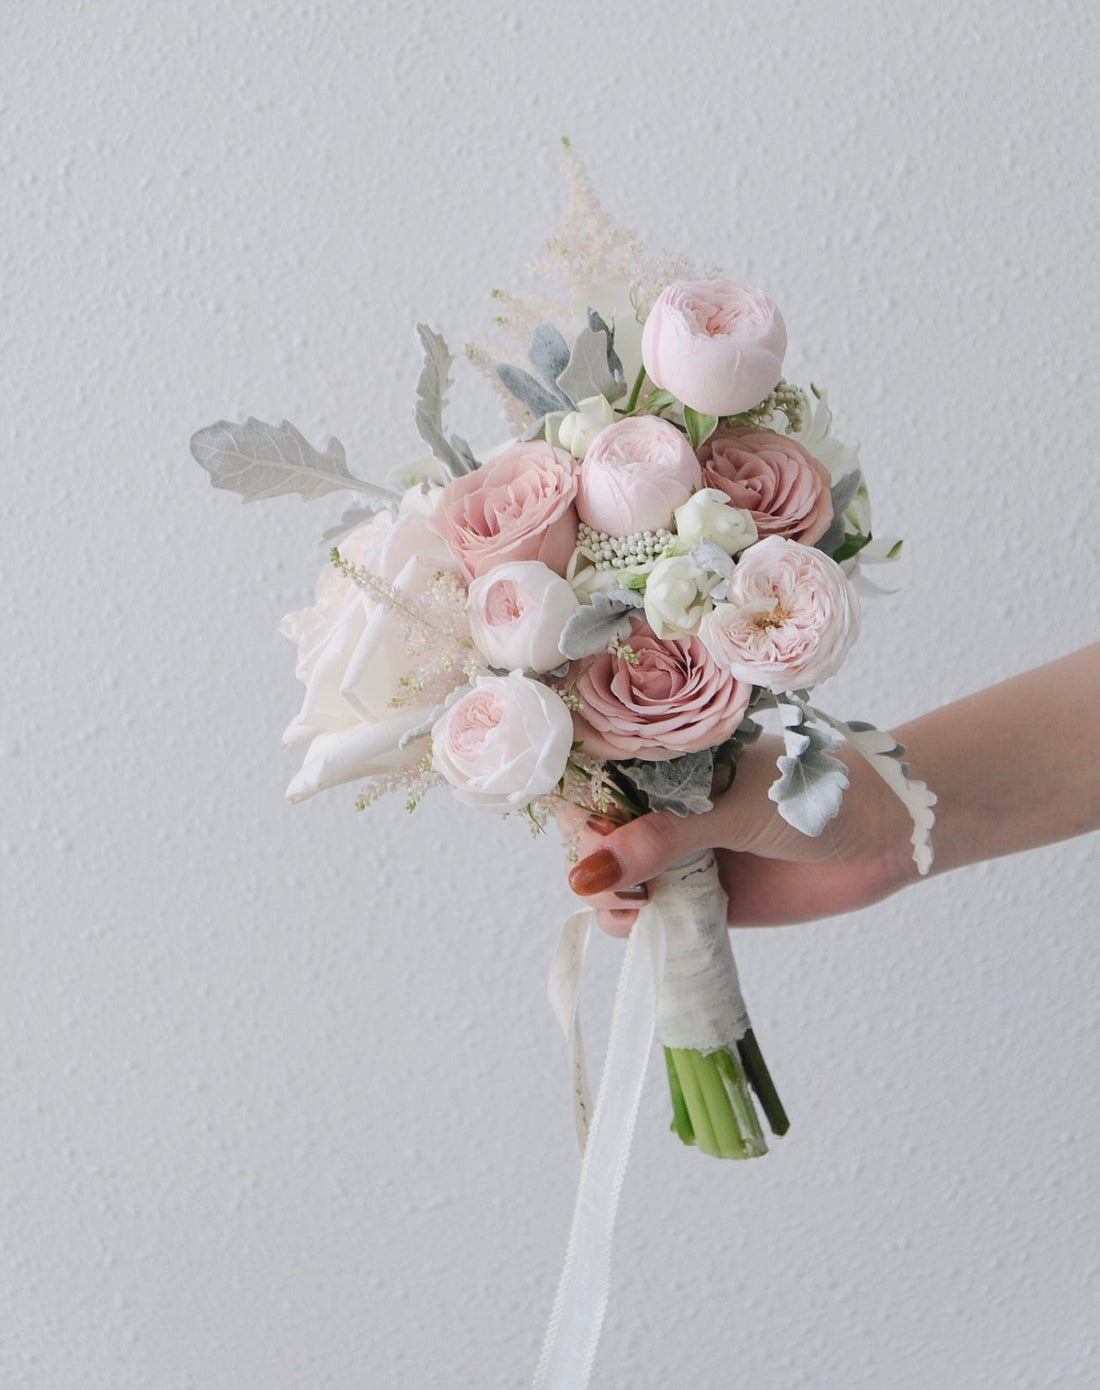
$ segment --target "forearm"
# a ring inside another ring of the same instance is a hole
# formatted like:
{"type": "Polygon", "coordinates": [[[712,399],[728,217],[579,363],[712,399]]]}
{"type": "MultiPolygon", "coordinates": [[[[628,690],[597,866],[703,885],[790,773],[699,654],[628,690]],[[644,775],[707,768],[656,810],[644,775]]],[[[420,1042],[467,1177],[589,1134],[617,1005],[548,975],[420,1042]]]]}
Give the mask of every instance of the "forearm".
{"type": "MultiPolygon", "coordinates": [[[[1100,828],[1100,647],[1098,643],[1050,664],[1016,677],[919,718],[894,732],[907,748],[912,771],[937,794],[934,873],[1044,845],[1100,828]]],[[[910,865],[903,874],[913,877],[910,865]]]]}

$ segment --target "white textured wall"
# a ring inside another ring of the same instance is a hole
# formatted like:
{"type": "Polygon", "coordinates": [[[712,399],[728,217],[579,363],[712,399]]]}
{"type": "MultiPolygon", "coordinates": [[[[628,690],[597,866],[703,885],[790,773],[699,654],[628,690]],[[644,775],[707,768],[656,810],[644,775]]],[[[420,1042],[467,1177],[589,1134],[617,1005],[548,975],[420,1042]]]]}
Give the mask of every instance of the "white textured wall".
{"type": "MultiPolygon", "coordinates": [[[[0,1092],[0,1385],[27,1390],[250,1390],[522,1386],[532,1370],[559,1267],[577,1171],[561,1047],[542,993],[565,893],[556,847],[438,798],[409,819],[397,804],[357,817],[341,793],[290,811],[281,795],[294,764],[278,741],[300,695],[276,619],[309,596],[333,505],[248,508],[212,491],[186,452],[192,429],[221,416],[290,417],[315,439],[338,433],[357,469],[376,476],[417,449],[409,417],[418,362],[412,323],[426,316],[457,344],[488,322],[490,287],[515,284],[557,218],[564,183],[557,136],[571,134],[610,207],[649,240],[768,287],[791,326],[790,375],[824,382],[863,452],[881,525],[907,536],[902,592],[879,605],[828,706],[888,724],[1097,637],[1098,366],[1097,20],[1088,5],[1061,3],[627,3],[214,3],[6,4],[0,130],[4,494],[0,564],[0,1092]]],[[[751,1008],[795,1125],[768,1160],[740,1167],[705,1161],[666,1135],[666,1095],[654,1065],[626,1190],[598,1386],[844,1390],[1096,1385],[1097,847],[1095,838],[960,873],[845,921],[737,938],[751,1008]]],[[[495,405],[476,377],[462,377],[453,419],[481,445],[494,441],[495,405]]],[[[594,1038],[608,1006],[619,946],[601,939],[588,997],[594,1038]]]]}

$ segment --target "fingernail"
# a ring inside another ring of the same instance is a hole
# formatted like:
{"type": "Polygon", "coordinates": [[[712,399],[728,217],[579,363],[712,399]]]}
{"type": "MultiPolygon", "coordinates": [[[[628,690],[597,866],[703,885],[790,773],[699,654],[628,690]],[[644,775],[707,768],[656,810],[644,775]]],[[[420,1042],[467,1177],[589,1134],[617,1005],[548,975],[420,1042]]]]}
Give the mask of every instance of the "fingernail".
{"type": "Polygon", "coordinates": [[[588,818],[585,827],[602,836],[610,834],[618,828],[617,823],[607,816],[595,815],[588,818]]]}
{"type": "Polygon", "coordinates": [[[622,900],[639,901],[648,901],[649,895],[649,891],[644,885],[641,885],[624,890],[615,891],[615,897],[622,900]]]}
{"type": "Polygon", "coordinates": [[[594,895],[610,889],[622,875],[621,867],[616,857],[610,850],[602,849],[582,860],[574,867],[569,876],[571,886],[574,892],[580,895],[594,895]]]}

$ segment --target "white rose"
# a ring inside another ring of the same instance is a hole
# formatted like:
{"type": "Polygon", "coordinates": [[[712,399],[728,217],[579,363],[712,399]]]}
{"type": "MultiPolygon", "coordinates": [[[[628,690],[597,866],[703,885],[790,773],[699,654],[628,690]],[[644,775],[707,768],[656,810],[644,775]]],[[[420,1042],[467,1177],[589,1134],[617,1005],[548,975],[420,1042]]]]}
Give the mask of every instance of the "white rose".
{"type": "Polygon", "coordinates": [[[647,579],[644,597],[644,609],[647,622],[659,639],[696,632],[703,617],[713,606],[711,592],[721,580],[721,576],[704,570],[695,564],[689,556],[672,556],[657,561],[647,579]]]}
{"type": "MultiPolygon", "coordinates": [[[[307,687],[301,709],[284,734],[286,746],[308,745],[302,768],[287,787],[287,798],[296,803],[330,787],[414,764],[425,754],[422,739],[400,748],[401,737],[430,717],[432,705],[394,705],[395,698],[409,695],[401,680],[413,673],[414,663],[408,652],[403,622],[330,564],[318,579],[316,604],[284,617],[279,630],[298,645],[297,675],[307,687]]],[[[418,597],[439,570],[455,567],[443,541],[428,529],[423,509],[431,504],[415,487],[407,495],[397,520],[382,512],[340,544],[342,557],[381,576],[402,592],[418,597]]]]}
{"type": "Polygon", "coordinates": [[[580,604],[569,582],[538,561],[518,561],[496,566],[470,584],[468,608],[472,640],[491,666],[509,670],[517,668],[543,673],[558,667],[564,661],[558,646],[564,626],[580,604]]]}
{"type": "Polygon", "coordinates": [[[677,509],[674,514],[678,537],[690,547],[705,541],[711,541],[731,557],[754,543],[758,537],[757,526],[750,512],[745,509],[733,507],[725,493],[718,489],[704,488],[694,493],[689,500],[677,509]]]}
{"type": "Polygon", "coordinates": [[[600,431],[615,421],[614,409],[602,394],[580,400],[577,410],[547,417],[546,437],[548,442],[566,449],[578,460],[583,460],[590,442],[600,431]]]}
{"type": "Polygon", "coordinates": [[[516,670],[504,677],[484,676],[476,678],[473,690],[459,698],[432,728],[432,766],[451,784],[456,797],[466,805],[501,812],[520,809],[534,799],[553,790],[564,773],[574,737],[571,712],[556,692],[516,670]]]}

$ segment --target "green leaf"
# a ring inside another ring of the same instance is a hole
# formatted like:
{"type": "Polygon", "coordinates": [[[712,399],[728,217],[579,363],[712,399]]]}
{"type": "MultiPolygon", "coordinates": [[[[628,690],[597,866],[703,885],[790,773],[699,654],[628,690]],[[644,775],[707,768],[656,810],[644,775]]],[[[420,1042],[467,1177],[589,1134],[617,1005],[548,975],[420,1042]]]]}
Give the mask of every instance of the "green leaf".
{"type": "Polygon", "coordinates": [[[846,533],[841,544],[833,554],[832,559],[839,564],[851,558],[864,548],[873,538],[869,535],[863,535],[859,533],[846,533]]]}
{"type": "Polygon", "coordinates": [[[684,423],[692,449],[697,451],[702,445],[715,431],[718,425],[718,417],[697,411],[684,404],[683,411],[684,423]]]}

